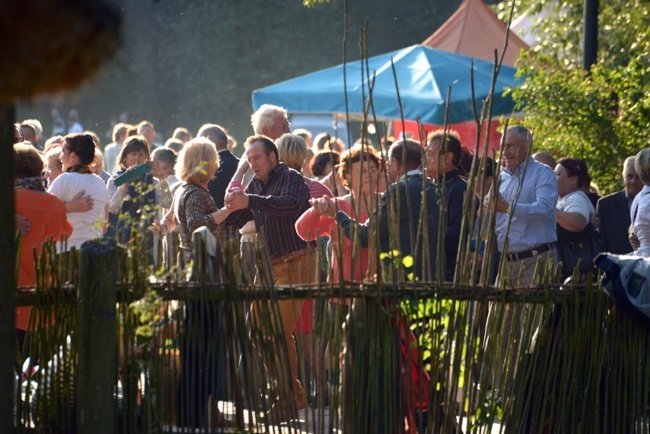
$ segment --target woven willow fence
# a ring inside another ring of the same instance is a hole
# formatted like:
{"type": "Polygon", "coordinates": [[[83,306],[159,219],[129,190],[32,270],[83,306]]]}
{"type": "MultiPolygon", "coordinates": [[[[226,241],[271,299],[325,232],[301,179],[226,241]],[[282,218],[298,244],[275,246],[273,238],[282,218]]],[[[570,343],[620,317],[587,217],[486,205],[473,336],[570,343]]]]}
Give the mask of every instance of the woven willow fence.
{"type": "MultiPolygon", "coordinates": [[[[207,432],[222,432],[216,406],[224,410],[229,432],[400,433],[491,433],[613,433],[648,432],[650,377],[650,339],[646,329],[622,317],[597,284],[504,291],[488,287],[440,284],[362,285],[275,288],[263,279],[253,286],[245,270],[251,265],[240,259],[238,243],[226,242],[216,246],[197,235],[192,283],[179,278],[177,271],[152,277],[142,265],[146,259],[106,241],[86,243],[79,255],[57,256],[51,247],[41,257],[36,291],[19,294],[18,305],[33,305],[31,329],[24,354],[17,354],[17,366],[22,366],[26,356],[37,356],[39,369],[17,385],[15,417],[18,432],[91,432],[123,433],[195,432],[185,427],[199,425],[207,432]],[[287,352],[278,333],[277,299],[308,298],[315,300],[311,346],[317,372],[301,373],[305,390],[329,390],[329,403],[317,398],[312,407],[280,425],[260,416],[276,405],[291,413],[291,383],[277,384],[267,379],[287,377],[287,352]],[[267,305],[260,323],[252,323],[246,315],[251,301],[267,305]],[[426,372],[430,381],[413,381],[413,372],[426,372]],[[427,402],[412,399],[429,394],[427,402]]],[[[261,253],[253,259],[261,270],[270,269],[261,253]]]]}

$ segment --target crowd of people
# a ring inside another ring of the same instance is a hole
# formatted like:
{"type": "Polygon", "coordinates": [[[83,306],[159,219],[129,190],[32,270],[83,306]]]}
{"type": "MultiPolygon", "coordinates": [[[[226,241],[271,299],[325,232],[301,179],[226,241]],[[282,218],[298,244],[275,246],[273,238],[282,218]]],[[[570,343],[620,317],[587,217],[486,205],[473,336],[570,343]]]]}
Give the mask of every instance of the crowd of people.
{"type": "MultiPolygon", "coordinates": [[[[253,245],[265,248],[272,268],[251,270],[251,282],[269,281],[276,285],[314,284],[321,280],[337,283],[379,279],[401,281],[455,281],[465,272],[458,261],[463,225],[474,226],[472,247],[493,261],[482,266],[490,271],[490,282],[506,287],[534,286],[534,270],[539,261],[560,267],[562,279],[573,275],[576,264],[582,273],[593,270],[593,257],[601,251],[650,257],[650,147],[625,160],[622,170],[623,191],[599,198],[583,160],[564,156],[556,162],[551,154],[533,153],[531,132],[522,126],[509,126],[504,133],[500,161],[478,159],[473,173],[470,154],[455,131],[437,130],[418,141],[401,137],[383,151],[362,140],[346,149],[342,141],[304,130],[291,132],[287,111],[278,106],[264,105],[251,116],[253,134],[245,140],[241,159],[231,153],[236,142],[221,125],[203,124],[194,139],[187,129],[179,127],[164,145],[156,144],[154,124],[146,120],[134,125],[120,122],[113,128],[113,141],[101,153],[98,136],[81,130],[76,114],[70,118],[68,134],[55,135],[42,143],[41,123],[32,119],[16,124],[16,224],[23,236],[19,285],[34,285],[33,261],[27,253],[50,237],[60,242],[58,252],[66,252],[95,237],[108,236],[127,244],[140,234],[153,262],[160,255],[167,267],[192,261],[192,233],[204,225],[219,238],[222,228],[240,231],[242,254],[248,254],[253,245]],[[496,236],[493,252],[485,253],[491,218],[496,236]],[[480,182],[472,189],[477,198],[465,198],[471,178],[480,182]],[[506,267],[496,268],[498,256],[504,257],[506,267]],[[440,236],[445,247],[437,248],[440,236]]],[[[300,300],[280,300],[278,306],[289,355],[290,377],[277,379],[292,385],[296,409],[304,407],[308,401],[298,375],[298,357],[294,337],[312,330],[310,314],[314,306],[300,300]]],[[[262,322],[260,311],[269,308],[260,302],[251,306],[252,320],[262,322]]],[[[25,334],[29,312],[19,312],[17,326],[25,334]]]]}

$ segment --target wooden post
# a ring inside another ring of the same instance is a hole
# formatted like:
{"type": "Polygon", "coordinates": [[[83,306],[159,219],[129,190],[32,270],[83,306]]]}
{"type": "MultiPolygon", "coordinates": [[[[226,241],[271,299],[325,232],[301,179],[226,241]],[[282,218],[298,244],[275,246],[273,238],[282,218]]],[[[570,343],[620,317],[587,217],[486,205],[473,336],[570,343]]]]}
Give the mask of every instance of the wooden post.
{"type": "Polygon", "coordinates": [[[79,268],[78,298],[79,308],[76,341],[78,353],[78,363],[76,383],[77,423],[77,433],[111,434],[117,432],[117,421],[116,406],[114,402],[114,390],[116,378],[117,344],[116,300],[116,280],[118,261],[118,252],[115,240],[102,238],[88,241],[82,244],[80,251],[79,268]]]}
{"type": "Polygon", "coordinates": [[[15,109],[13,105],[0,104],[0,148],[4,149],[2,158],[0,158],[0,195],[3,199],[0,203],[0,245],[2,256],[0,263],[0,341],[2,345],[0,352],[0,425],[2,432],[11,434],[15,432],[13,416],[15,391],[15,371],[14,366],[16,358],[15,303],[16,284],[15,279],[15,223],[14,216],[15,210],[13,189],[14,185],[13,148],[15,109]]]}

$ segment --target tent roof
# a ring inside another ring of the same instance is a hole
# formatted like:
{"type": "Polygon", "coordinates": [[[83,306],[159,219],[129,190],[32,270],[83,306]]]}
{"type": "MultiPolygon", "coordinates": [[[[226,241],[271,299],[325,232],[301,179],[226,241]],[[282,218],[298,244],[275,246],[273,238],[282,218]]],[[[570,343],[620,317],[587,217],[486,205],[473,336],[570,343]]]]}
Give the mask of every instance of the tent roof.
{"type": "MultiPolygon", "coordinates": [[[[383,118],[400,119],[403,113],[405,119],[414,120],[420,119],[424,123],[443,125],[446,117],[450,124],[474,119],[474,107],[479,114],[492,88],[493,63],[419,45],[413,46],[369,58],[364,61],[355,61],[329,68],[253,91],[253,105],[255,109],[265,103],[282,106],[292,113],[366,113],[368,96],[372,87],[373,113],[383,118]],[[344,82],[344,69],[348,80],[344,82]],[[446,101],[450,91],[448,108],[446,101]],[[400,99],[396,92],[398,84],[400,99]],[[400,100],[404,111],[400,111],[400,100]]],[[[519,86],[522,80],[515,77],[516,69],[502,66],[496,79],[492,104],[492,116],[510,113],[515,105],[509,95],[503,95],[505,89],[519,86]]]]}
{"type": "MultiPolygon", "coordinates": [[[[426,46],[488,61],[494,63],[494,50],[497,49],[500,56],[504,45],[507,27],[482,0],[463,0],[456,12],[432,35],[421,44],[426,46]]],[[[522,48],[526,50],[530,47],[512,31],[508,38],[508,46],[503,60],[504,65],[513,66],[522,48]]]]}

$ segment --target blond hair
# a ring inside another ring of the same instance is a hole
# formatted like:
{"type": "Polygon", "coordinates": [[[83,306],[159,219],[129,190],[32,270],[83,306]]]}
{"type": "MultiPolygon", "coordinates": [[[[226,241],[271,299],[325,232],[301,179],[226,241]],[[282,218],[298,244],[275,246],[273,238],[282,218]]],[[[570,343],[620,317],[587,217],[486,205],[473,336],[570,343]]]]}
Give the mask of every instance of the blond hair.
{"type": "Polygon", "coordinates": [[[190,183],[206,183],[213,177],[219,165],[219,160],[217,151],[215,145],[207,138],[199,137],[186,142],[178,157],[175,167],[175,171],[179,178],[185,182],[190,183]]]}
{"type": "Polygon", "coordinates": [[[301,136],[290,133],[286,133],[277,139],[275,143],[277,147],[279,155],[279,160],[284,163],[288,167],[300,171],[307,155],[307,146],[305,141],[301,136]]]}

